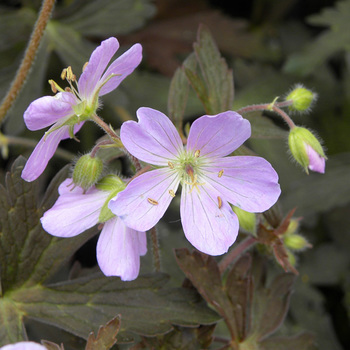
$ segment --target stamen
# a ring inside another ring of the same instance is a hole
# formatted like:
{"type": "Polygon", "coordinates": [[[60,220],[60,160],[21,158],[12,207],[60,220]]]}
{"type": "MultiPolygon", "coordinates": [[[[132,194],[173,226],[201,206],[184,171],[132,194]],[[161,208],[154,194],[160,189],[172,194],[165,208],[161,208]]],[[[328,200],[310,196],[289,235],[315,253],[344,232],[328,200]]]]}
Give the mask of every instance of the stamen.
{"type": "Polygon", "coordinates": [[[67,76],[67,68],[66,68],[62,70],[61,77],[62,80],[65,80],[67,76]]]}
{"type": "Polygon", "coordinates": [[[53,80],[49,80],[49,83],[51,87],[51,89],[53,93],[57,93],[58,90],[57,89],[54,81],[53,80]]]}
{"type": "Polygon", "coordinates": [[[218,176],[220,178],[221,178],[224,172],[223,168],[222,170],[219,171],[218,176]]]}
{"type": "Polygon", "coordinates": [[[194,155],[197,159],[200,155],[200,150],[196,150],[194,155]]]}
{"type": "Polygon", "coordinates": [[[72,81],[73,79],[74,74],[73,74],[71,66],[68,66],[67,69],[67,79],[68,81],[72,81]]]}
{"type": "Polygon", "coordinates": [[[172,162],[168,161],[168,166],[172,169],[174,169],[174,164],[172,162]]]}
{"type": "Polygon", "coordinates": [[[72,89],[70,87],[66,87],[65,90],[67,92],[68,92],[72,93],[72,89]]]}
{"type": "Polygon", "coordinates": [[[218,201],[218,206],[220,210],[222,206],[222,200],[220,196],[217,197],[218,201]]]}
{"type": "Polygon", "coordinates": [[[171,189],[170,188],[169,193],[174,199],[175,195],[175,194],[173,190],[171,189]]]}
{"type": "Polygon", "coordinates": [[[159,203],[155,200],[151,198],[147,198],[148,202],[153,205],[158,205],[159,203]]]}
{"type": "Polygon", "coordinates": [[[82,70],[83,73],[84,71],[87,66],[89,62],[87,62],[83,65],[82,70]]]}

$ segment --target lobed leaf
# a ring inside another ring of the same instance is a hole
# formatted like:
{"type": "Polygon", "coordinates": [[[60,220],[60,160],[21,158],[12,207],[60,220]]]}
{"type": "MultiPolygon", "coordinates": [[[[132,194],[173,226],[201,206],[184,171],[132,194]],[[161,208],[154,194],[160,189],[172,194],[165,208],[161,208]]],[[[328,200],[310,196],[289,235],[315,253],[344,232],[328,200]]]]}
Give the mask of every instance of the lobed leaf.
{"type": "Polygon", "coordinates": [[[132,333],[151,336],[168,332],[173,328],[173,324],[193,327],[202,324],[212,324],[218,320],[216,313],[206,307],[195,292],[182,288],[172,289],[163,287],[169,278],[163,274],[144,275],[131,282],[123,282],[119,278],[107,277],[98,274],[45,287],[39,286],[18,290],[11,295],[12,302],[28,317],[56,326],[85,339],[91,331],[96,331],[98,327],[119,314],[121,315],[122,323],[118,337],[118,341],[125,342],[130,341],[133,337],[132,333]]]}
{"type": "Polygon", "coordinates": [[[1,226],[0,237],[0,252],[1,284],[3,293],[18,288],[24,284],[28,286],[43,283],[55,274],[58,270],[72,255],[94,232],[90,231],[85,234],[68,239],[57,238],[50,235],[43,230],[40,221],[44,211],[51,207],[57,197],[57,187],[67,176],[67,167],[58,173],[50,185],[41,206],[38,202],[38,181],[28,183],[21,179],[21,173],[26,161],[23,157],[19,157],[13,164],[11,172],[6,175],[6,187],[0,185],[0,222],[1,226]]]}

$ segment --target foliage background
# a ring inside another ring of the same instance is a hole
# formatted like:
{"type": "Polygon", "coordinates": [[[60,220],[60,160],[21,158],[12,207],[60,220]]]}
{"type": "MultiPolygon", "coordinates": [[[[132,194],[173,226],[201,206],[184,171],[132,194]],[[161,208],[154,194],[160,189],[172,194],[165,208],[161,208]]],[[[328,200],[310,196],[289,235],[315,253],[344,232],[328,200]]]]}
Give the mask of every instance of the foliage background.
{"type": "MultiPolygon", "coordinates": [[[[99,41],[113,35],[119,39],[124,49],[139,41],[144,47],[144,57],[141,67],[127,79],[117,91],[104,98],[103,118],[117,128],[125,119],[134,118],[138,106],[147,106],[167,112],[167,99],[171,77],[191,51],[199,24],[204,22],[208,26],[234,74],[235,90],[234,110],[252,103],[271,102],[275,97],[285,94],[294,83],[301,83],[319,94],[318,102],[309,115],[294,115],[295,122],[314,129],[324,141],[328,158],[325,175],[315,174],[305,175],[301,169],[290,161],[285,139],[279,135],[273,139],[261,136],[251,141],[250,146],[268,159],[279,173],[282,190],[282,204],[284,213],[297,206],[296,216],[302,216],[301,231],[313,245],[313,249],[300,254],[298,261],[299,276],[292,299],[287,323],[296,330],[305,329],[314,332],[320,349],[350,349],[350,273],[350,184],[350,55],[350,0],[256,0],[252,1],[178,0],[101,0],[63,0],[58,2],[34,66],[25,87],[2,127],[2,131],[8,135],[40,139],[42,132],[33,133],[25,130],[22,115],[30,101],[45,94],[51,94],[47,80],[51,78],[58,81],[61,70],[70,64],[77,73],[99,41]]],[[[40,0],[7,0],[0,3],[0,96],[4,95],[17,69],[40,7],[40,0]]],[[[172,276],[172,285],[180,285],[184,276],[174,262],[173,247],[188,246],[181,234],[174,234],[181,230],[175,205],[159,229],[164,271],[172,276]]],[[[80,138],[81,142],[67,141],[61,147],[73,153],[83,153],[91,148],[95,139],[102,134],[94,125],[88,125],[80,138]]],[[[94,248],[97,238],[93,238],[77,252],[74,259],[87,268],[96,268],[94,248]]],[[[1,179],[18,154],[29,156],[31,149],[21,146],[10,146],[9,157],[1,160],[1,179]]],[[[192,93],[186,113],[185,123],[203,114],[203,108],[192,93]]],[[[46,184],[68,160],[57,157],[48,167],[41,183],[46,184]]],[[[62,341],[63,334],[41,326],[44,333],[51,335],[53,340],[62,341]]],[[[142,262],[142,272],[152,272],[150,253],[142,262]]],[[[271,122],[286,130],[285,126],[273,115],[269,115],[271,122]]],[[[70,335],[64,334],[67,343],[75,344],[70,335]]],[[[32,338],[40,337],[33,326],[32,338]]],[[[122,169],[122,162],[114,167],[122,169]]]]}

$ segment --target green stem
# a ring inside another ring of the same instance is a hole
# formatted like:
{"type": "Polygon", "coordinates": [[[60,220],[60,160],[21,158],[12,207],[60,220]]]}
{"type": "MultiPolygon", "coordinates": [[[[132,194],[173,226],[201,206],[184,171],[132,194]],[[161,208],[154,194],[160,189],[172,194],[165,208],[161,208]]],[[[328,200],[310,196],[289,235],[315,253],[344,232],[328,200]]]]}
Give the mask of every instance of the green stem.
{"type": "Polygon", "coordinates": [[[3,100],[0,107],[0,123],[3,121],[7,113],[12,106],[23,86],[29,73],[34,61],[44,32],[53,10],[55,0],[44,0],[42,6],[39,16],[36,23],[28,45],[23,59],[20,66],[7,94],[3,100]]]}

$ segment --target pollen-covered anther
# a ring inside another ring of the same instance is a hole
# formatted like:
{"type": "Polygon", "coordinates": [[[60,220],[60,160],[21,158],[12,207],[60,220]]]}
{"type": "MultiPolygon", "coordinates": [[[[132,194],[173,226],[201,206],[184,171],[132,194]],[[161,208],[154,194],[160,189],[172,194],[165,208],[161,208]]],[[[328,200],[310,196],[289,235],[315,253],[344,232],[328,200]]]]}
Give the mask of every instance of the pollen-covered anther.
{"type": "Polygon", "coordinates": [[[196,150],[194,154],[194,155],[197,159],[200,155],[200,150],[196,150]]]}
{"type": "Polygon", "coordinates": [[[73,92],[71,88],[70,87],[66,87],[65,90],[67,92],[73,93],[71,92],[73,92]]]}
{"type": "Polygon", "coordinates": [[[56,84],[53,80],[49,80],[49,83],[51,87],[51,89],[53,93],[57,93],[58,90],[57,89],[56,84]]]}
{"type": "Polygon", "coordinates": [[[155,200],[151,198],[147,198],[148,202],[153,205],[158,205],[159,203],[155,200]]]}
{"type": "Polygon", "coordinates": [[[75,75],[73,74],[71,66],[68,66],[67,69],[67,80],[70,81],[74,81],[74,79],[75,75]]]}
{"type": "Polygon", "coordinates": [[[223,203],[221,197],[219,196],[217,197],[218,203],[218,208],[221,209],[223,203]]]}
{"type": "Polygon", "coordinates": [[[67,75],[67,68],[64,68],[61,73],[61,79],[64,80],[66,79],[67,75]]]}
{"type": "Polygon", "coordinates": [[[82,72],[84,72],[84,71],[87,66],[89,62],[85,62],[85,63],[82,68],[82,72]]]}
{"type": "Polygon", "coordinates": [[[222,170],[219,171],[218,176],[220,178],[221,178],[224,172],[223,168],[222,170]]]}
{"type": "Polygon", "coordinates": [[[168,161],[168,166],[172,169],[174,169],[174,164],[172,162],[168,161]]]}
{"type": "Polygon", "coordinates": [[[175,197],[175,193],[174,192],[171,188],[169,191],[170,196],[174,198],[175,197]]]}

